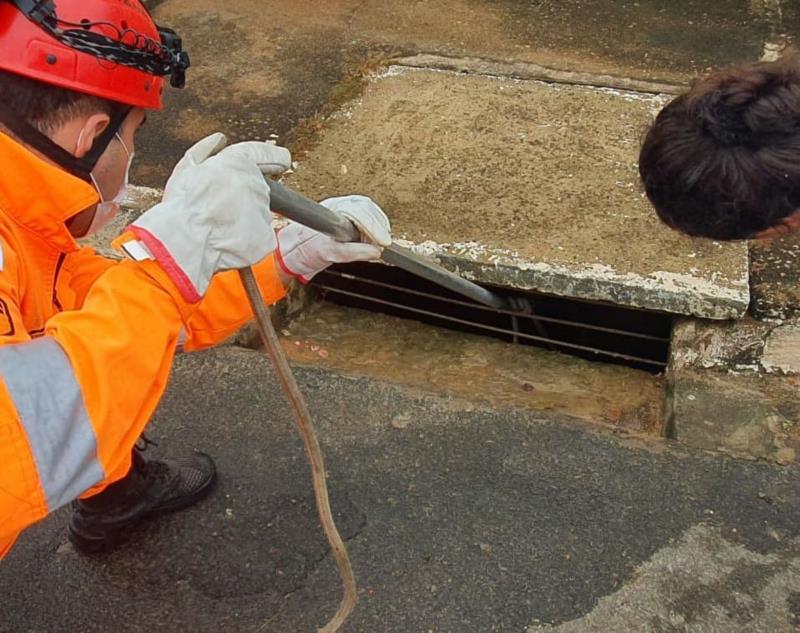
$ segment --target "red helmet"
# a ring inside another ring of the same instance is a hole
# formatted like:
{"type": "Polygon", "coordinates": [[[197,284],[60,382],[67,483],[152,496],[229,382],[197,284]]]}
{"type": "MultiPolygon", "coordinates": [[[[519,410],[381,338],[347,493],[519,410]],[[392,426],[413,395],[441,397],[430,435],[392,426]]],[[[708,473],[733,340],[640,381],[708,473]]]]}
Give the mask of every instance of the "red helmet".
{"type": "Polygon", "coordinates": [[[181,49],[181,41],[172,30],[158,28],[140,0],[0,0],[0,69],[64,88],[133,106],[149,109],[161,109],[164,77],[170,74],[172,86],[183,87],[186,69],[189,65],[188,55],[181,49]]]}

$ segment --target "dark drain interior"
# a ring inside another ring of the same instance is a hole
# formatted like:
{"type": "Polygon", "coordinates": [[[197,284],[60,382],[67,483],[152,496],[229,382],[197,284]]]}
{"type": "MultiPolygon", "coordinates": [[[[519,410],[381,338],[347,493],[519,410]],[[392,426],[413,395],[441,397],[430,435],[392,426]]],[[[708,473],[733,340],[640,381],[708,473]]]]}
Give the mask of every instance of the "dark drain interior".
{"type": "Polygon", "coordinates": [[[667,363],[672,321],[669,315],[626,308],[614,305],[582,301],[535,293],[512,291],[506,288],[492,288],[503,295],[524,297],[533,308],[532,314],[516,314],[482,306],[399,269],[381,264],[350,264],[332,268],[316,277],[313,284],[323,293],[323,299],[342,305],[389,314],[459,331],[494,337],[507,342],[542,347],[593,360],[619,364],[658,373],[663,371],[667,363]]]}

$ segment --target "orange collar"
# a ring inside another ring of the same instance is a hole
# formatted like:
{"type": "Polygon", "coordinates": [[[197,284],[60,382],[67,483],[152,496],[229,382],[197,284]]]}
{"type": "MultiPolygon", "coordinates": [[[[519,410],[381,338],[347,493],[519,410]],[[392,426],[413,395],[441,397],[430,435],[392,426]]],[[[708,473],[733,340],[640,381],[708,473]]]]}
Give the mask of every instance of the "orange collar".
{"type": "Polygon", "coordinates": [[[47,162],[6,134],[0,131],[0,211],[5,212],[15,221],[65,253],[79,249],[75,239],[69,232],[65,223],[68,219],[99,201],[98,193],[92,185],[66,172],[59,167],[47,162]]]}

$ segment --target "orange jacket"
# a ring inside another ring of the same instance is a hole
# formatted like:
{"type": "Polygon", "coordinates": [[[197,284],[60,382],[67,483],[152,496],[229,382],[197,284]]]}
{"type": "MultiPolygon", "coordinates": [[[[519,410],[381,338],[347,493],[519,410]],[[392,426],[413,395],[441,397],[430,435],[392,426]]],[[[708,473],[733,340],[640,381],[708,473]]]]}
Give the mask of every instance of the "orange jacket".
{"type": "MultiPolygon", "coordinates": [[[[95,494],[129,472],[132,449],[163,394],[180,336],[185,335],[184,349],[191,351],[214,345],[232,334],[252,316],[236,272],[217,275],[203,301],[190,306],[155,262],[109,261],[88,248],[80,248],[64,225],[66,220],[99,200],[95,188],[41,159],[0,131],[0,559],[8,552],[20,531],[79,496],[95,494]]],[[[273,304],[285,295],[271,256],[255,268],[265,301],[273,304]]]]}

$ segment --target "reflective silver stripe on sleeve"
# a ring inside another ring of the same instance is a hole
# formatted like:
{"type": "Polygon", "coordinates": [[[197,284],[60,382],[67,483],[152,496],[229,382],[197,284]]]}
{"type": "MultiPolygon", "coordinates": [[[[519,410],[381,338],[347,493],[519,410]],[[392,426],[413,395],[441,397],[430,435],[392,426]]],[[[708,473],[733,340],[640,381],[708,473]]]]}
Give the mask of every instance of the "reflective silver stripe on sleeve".
{"type": "Polygon", "coordinates": [[[104,479],[104,472],[97,458],[97,440],[83,402],[81,393],[68,358],[58,343],[52,337],[0,347],[0,376],[5,384],[27,434],[50,511],[55,511],[104,479]]]}

